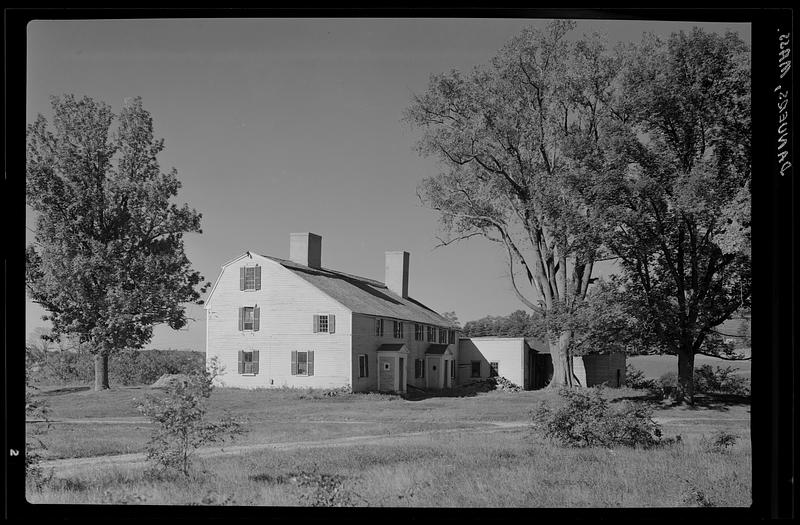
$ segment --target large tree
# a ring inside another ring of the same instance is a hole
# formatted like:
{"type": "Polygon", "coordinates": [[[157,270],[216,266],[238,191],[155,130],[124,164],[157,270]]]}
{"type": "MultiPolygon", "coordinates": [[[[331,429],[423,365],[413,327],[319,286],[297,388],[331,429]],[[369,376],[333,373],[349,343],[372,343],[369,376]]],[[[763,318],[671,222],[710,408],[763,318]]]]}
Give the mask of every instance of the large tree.
{"type": "Polygon", "coordinates": [[[199,301],[202,276],[193,269],[184,251],[183,234],[189,232],[201,233],[199,213],[184,204],[181,208],[171,201],[181,186],[175,169],[162,174],[156,157],[164,148],[163,140],[154,138],[152,119],[138,98],[126,101],[118,116],[104,103],[68,95],[52,98],[52,130],[41,114],[27,129],[26,174],[26,202],[36,213],[35,240],[26,250],[26,286],[31,299],[49,311],[43,319],[51,321],[53,336],[75,336],[80,343],[88,343],[95,358],[95,390],[108,388],[108,356],[122,348],[140,348],[151,339],[154,324],[165,323],[176,330],[186,325],[185,303],[199,301]]]}
{"type": "Polygon", "coordinates": [[[598,181],[602,178],[604,121],[614,117],[611,105],[619,63],[598,36],[573,41],[567,38],[575,23],[555,20],[542,30],[530,28],[511,40],[488,65],[477,67],[467,73],[455,71],[432,76],[426,93],[415,97],[404,118],[423,131],[417,146],[421,154],[439,159],[443,172],[420,183],[419,196],[426,205],[439,212],[445,234],[441,245],[478,236],[498,243],[507,257],[510,284],[520,301],[546,321],[545,333],[555,370],[551,386],[572,385],[577,381],[572,371],[571,351],[574,343],[573,313],[585,300],[600,247],[599,203],[602,190],[598,181]],[[584,186],[601,189],[586,192],[584,186]]]}
{"type": "Polygon", "coordinates": [[[694,360],[696,353],[716,355],[723,349],[714,329],[739,309],[748,309],[751,285],[750,264],[750,177],[751,139],[749,50],[736,34],[719,35],[695,29],[688,33],[675,33],[666,42],[651,35],[628,50],[616,120],[610,122],[605,186],[613,195],[603,209],[607,230],[606,244],[620,259],[623,278],[616,283],[624,292],[627,305],[648,328],[649,347],[678,357],[679,399],[692,401],[694,360]]]}

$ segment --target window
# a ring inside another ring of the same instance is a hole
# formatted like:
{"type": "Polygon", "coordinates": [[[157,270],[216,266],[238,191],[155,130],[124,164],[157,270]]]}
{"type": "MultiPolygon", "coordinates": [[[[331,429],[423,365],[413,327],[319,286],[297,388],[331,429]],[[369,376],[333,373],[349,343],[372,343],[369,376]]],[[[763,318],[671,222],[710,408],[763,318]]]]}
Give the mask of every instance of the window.
{"type": "Polygon", "coordinates": [[[414,326],[415,328],[415,334],[414,339],[418,341],[420,341],[424,339],[423,326],[422,324],[417,323],[416,322],[414,326]]]}
{"type": "Polygon", "coordinates": [[[291,370],[292,375],[301,375],[314,376],[314,351],[292,351],[291,370]]]}
{"type": "Polygon", "coordinates": [[[403,324],[405,324],[401,321],[393,321],[393,332],[394,338],[400,339],[404,338],[404,329],[403,324]]]}
{"type": "Polygon", "coordinates": [[[447,344],[447,330],[442,328],[438,328],[439,338],[439,343],[442,344],[447,344]]]}
{"type": "Polygon", "coordinates": [[[238,362],[238,374],[257,374],[259,366],[259,351],[239,351],[238,362]]]}
{"type": "Polygon", "coordinates": [[[316,333],[335,333],[335,315],[331,314],[319,314],[313,316],[313,331],[316,333]]]}
{"type": "Polygon", "coordinates": [[[497,362],[490,362],[490,369],[489,376],[492,377],[498,377],[499,375],[499,363],[497,362]]]}
{"type": "Polygon", "coordinates": [[[252,307],[243,307],[239,308],[239,331],[258,331],[260,327],[260,309],[256,306],[252,307]]]}
{"type": "Polygon", "coordinates": [[[480,365],[480,361],[471,361],[471,377],[475,378],[481,376],[480,365]]]}
{"type": "Polygon", "coordinates": [[[425,364],[424,359],[415,359],[415,378],[424,378],[425,376],[425,364]]]}
{"type": "Polygon", "coordinates": [[[455,344],[456,340],[455,339],[455,330],[449,330],[448,333],[448,343],[451,344],[455,344]]]}
{"type": "Polygon", "coordinates": [[[254,266],[240,267],[240,290],[260,290],[261,286],[261,270],[260,266],[256,265],[254,266]]]}
{"type": "Polygon", "coordinates": [[[383,336],[384,332],[383,319],[376,319],[375,328],[375,335],[381,337],[383,336]]]}
{"type": "Polygon", "coordinates": [[[426,326],[427,336],[427,341],[430,342],[435,342],[436,340],[436,332],[434,327],[430,326],[426,326]]]}
{"type": "Polygon", "coordinates": [[[359,355],[359,377],[369,377],[368,360],[368,356],[364,354],[365,355],[359,355]]]}

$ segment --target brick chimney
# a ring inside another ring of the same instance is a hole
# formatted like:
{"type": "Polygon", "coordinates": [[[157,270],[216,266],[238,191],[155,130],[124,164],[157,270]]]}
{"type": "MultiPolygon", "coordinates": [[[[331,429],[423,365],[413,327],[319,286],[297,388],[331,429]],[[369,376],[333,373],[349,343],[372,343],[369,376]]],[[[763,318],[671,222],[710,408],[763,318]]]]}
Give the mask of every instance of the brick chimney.
{"type": "Polygon", "coordinates": [[[408,288],[409,264],[410,254],[405,251],[392,251],[385,253],[385,283],[388,289],[404,298],[408,298],[408,288]]]}
{"type": "Polygon", "coordinates": [[[314,268],[321,268],[321,250],[322,236],[308,232],[302,233],[290,233],[290,260],[299,264],[314,268]]]}

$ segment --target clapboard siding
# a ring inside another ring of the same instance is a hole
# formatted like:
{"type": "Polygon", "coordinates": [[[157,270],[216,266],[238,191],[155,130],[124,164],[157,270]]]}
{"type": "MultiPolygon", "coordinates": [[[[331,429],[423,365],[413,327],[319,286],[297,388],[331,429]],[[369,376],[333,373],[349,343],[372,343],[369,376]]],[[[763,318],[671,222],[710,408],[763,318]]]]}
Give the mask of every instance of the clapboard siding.
{"type": "MultiPolygon", "coordinates": [[[[409,351],[406,361],[406,372],[407,384],[421,388],[425,388],[425,378],[415,378],[415,359],[424,359],[425,353],[431,342],[414,340],[414,321],[404,320],[404,335],[402,339],[393,337],[393,318],[384,318],[384,336],[380,337],[375,335],[375,319],[379,317],[362,314],[352,313],[352,332],[353,364],[352,373],[353,381],[352,386],[354,391],[368,391],[377,389],[378,362],[377,349],[383,344],[405,343],[409,351]],[[369,364],[369,377],[359,379],[359,370],[358,357],[361,353],[368,356],[369,364]]],[[[458,345],[454,344],[449,346],[455,355],[458,345]]]]}
{"type": "Polygon", "coordinates": [[[574,366],[577,376],[578,363],[580,363],[585,380],[582,384],[589,386],[593,386],[605,383],[611,387],[621,386],[625,380],[625,375],[626,357],[624,353],[614,353],[610,354],[591,354],[574,358],[574,366]]]}
{"type": "Polygon", "coordinates": [[[286,386],[324,388],[341,387],[351,382],[351,315],[349,310],[276,262],[253,254],[252,258],[246,256],[230,263],[224,268],[215,286],[212,299],[207,306],[207,359],[217,355],[225,370],[220,382],[225,386],[249,388],[286,386]],[[303,351],[314,351],[314,376],[291,375],[291,354],[292,350],[303,351]],[[261,267],[261,289],[253,291],[240,291],[240,266],[258,263],[261,267]],[[260,329],[254,332],[238,330],[238,311],[241,306],[258,306],[260,310],[260,329]],[[259,373],[255,375],[240,375],[237,368],[239,350],[260,350],[259,373]],[[335,333],[313,333],[313,318],[315,314],[335,314],[335,333]]]}

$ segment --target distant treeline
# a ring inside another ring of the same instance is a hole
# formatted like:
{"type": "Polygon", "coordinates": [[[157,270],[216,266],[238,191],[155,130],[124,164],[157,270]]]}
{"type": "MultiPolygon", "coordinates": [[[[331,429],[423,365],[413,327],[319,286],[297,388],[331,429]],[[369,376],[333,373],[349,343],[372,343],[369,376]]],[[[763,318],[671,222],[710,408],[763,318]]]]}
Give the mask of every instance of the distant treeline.
{"type": "MultiPolygon", "coordinates": [[[[205,365],[205,353],[196,351],[166,350],[132,350],[128,349],[114,354],[109,359],[109,378],[111,384],[126,385],[150,385],[164,374],[188,373],[202,369],[205,365]]],[[[27,349],[32,366],[30,372],[31,379],[39,384],[58,385],[81,383],[91,383],[94,379],[94,356],[84,349],[47,351],[29,346],[27,349]]]]}
{"type": "Polygon", "coordinates": [[[476,320],[467,322],[463,328],[463,334],[467,337],[497,336],[514,337],[536,337],[534,324],[535,319],[533,315],[529,314],[523,310],[518,310],[506,316],[489,316],[476,320]]]}

